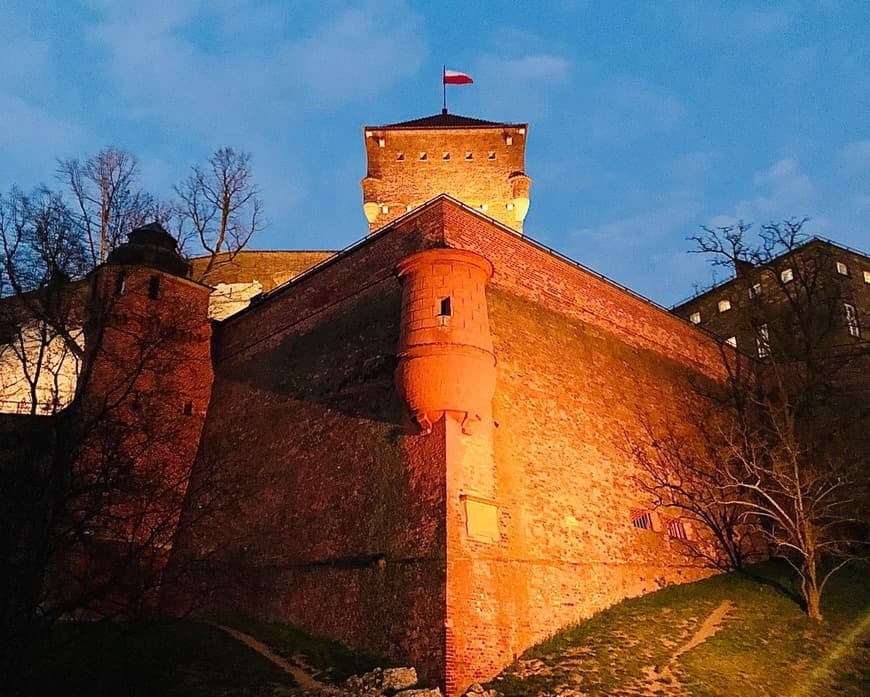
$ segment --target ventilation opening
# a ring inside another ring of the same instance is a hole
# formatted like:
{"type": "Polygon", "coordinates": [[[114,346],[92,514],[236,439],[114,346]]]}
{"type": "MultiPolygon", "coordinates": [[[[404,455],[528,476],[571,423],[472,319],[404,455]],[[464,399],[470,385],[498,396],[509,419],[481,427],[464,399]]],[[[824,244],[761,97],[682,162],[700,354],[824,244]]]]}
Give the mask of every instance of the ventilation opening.
{"type": "Polygon", "coordinates": [[[465,156],[465,160],[469,161],[472,160],[473,160],[473,153],[471,152],[466,152],[465,156]]]}
{"type": "Polygon", "coordinates": [[[442,160],[447,161],[451,160],[450,159],[450,153],[448,152],[444,152],[442,155],[442,160]]]}
{"type": "Polygon", "coordinates": [[[183,411],[183,415],[187,416],[191,416],[192,414],[192,402],[187,402],[184,404],[183,411]]]}
{"type": "Polygon", "coordinates": [[[404,161],[405,157],[404,158],[404,153],[401,152],[397,154],[396,160],[399,161],[404,161]]]}
{"type": "Polygon", "coordinates": [[[149,280],[148,296],[150,300],[157,299],[159,295],[160,281],[160,277],[156,275],[152,275],[149,280]]]}

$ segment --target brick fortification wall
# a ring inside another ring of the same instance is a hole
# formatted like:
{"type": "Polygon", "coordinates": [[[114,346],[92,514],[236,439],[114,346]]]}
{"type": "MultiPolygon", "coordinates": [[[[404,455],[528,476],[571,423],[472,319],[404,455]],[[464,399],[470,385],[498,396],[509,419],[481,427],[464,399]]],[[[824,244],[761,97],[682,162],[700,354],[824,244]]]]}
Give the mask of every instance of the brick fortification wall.
{"type": "Polygon", "coordinates": [[[639,435],[647,418],[678,420],[693,409],[691,380],[721,377],[719,347],[685,322],[556,257],[443,197],[311,274],[298,279],[217,328],[216,377],[194,479],[187,515],[198,520],[176,544],[176,567],[196,572],[195,594],[214,610],[230,609],[290,623],[415,665],[454,694],[473,680],[491,677],[516,655],[554,631],[622,599],[705,575],[663,533],[633,528],[629,511],[650,505],[634,483],[627,438],[639,435]],[[425,395],[407,387],[408,370],[400,371],[401,404],[394,381],[398,349],[408,361],[441,353],[426,348],[443,341],[462,344],[461,353],[488,354],[487,330],[497,363],[494,396],[490,405],[449,385],[456,375],[415,379],[425,395]],[[452,297],[450,317],[435,320],[443,295],[452,297]],[[422,425],[434,421],[431,433],[411,426],[409,405],[422,425]],[[466,395],[469,405],[450,403],[455,395],[466,395]],[[465,251],[425,252],[445,245],[465,251]],[[490,261],[495,271],[484,292],[490,261]]]}
{"type": "Polygon", "coordinates": [[[679,424],[698,398],[691,381],[721,376],[721,359],[717,345],[683,322],[620,289],[448,204],[444,208],[446,243],[485,255],[496,268],[487,293],[494,348],[498,362],[491,435],[448,437],[447,496],[448,524],[448,690],[453,693],[473,680],[488,679],[528,647],[565,626],[625,598],[655,590],[665,584],[694,580],[709,574],[683,554],[683,546],[660,532],[632,527],[630,510],[650,508],[650,501],[632,480],[636,472],[627,449],[628,437],[641,437],[645,422],[667,419],[679,424]],[[488,505],[498,510],[498,539],[480,535],[480,510],[488,505]]]}
{"type": "Polygon", "coordinates": [[[402,289],[393,271],[399,260],[431,242],[423,228],[415,234],[379,236],[220,326],[215,344],[218,357],[212,400],[195,471],[194,496],[188,501],[186,535],[178,541],[173,565],[179,573],[195,573],[193,592],[208,610],[232,610],[267,619],[283,621],[387,657],[415,664],[428,679],[438,680],[443,666],[445,539],[443,438],[406,437],[394,382],[402,289]]]}

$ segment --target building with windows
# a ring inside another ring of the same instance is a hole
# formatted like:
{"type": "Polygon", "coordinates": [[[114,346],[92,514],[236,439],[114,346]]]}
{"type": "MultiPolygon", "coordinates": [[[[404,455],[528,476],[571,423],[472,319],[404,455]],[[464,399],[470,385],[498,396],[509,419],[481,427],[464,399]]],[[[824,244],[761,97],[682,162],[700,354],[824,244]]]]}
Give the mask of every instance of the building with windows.
{"type": "Polygon", "coordinates": [[[813,238],[759,265],[743,262],[737,264],[734,277],[702,292],[673,308],[673,312],[746,354],[765,360],[800,360],[806,355],[807,345],[830,352],[865,351],[870,337],[870,256],[822,238],[813,238]]]}

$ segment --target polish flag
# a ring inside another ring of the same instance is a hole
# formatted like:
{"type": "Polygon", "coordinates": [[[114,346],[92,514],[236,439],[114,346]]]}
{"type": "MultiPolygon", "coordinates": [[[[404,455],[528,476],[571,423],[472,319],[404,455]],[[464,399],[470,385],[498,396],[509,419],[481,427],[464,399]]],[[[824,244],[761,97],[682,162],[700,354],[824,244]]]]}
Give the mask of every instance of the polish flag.
{"type": "Polygon", "coordinates": [[[445,85],[450,84],[456,85],[467,84],[472,84],[473,82],[472,78],[468,75],[464,73],[452,70],[444,69],[443,81],[445,85]]]}

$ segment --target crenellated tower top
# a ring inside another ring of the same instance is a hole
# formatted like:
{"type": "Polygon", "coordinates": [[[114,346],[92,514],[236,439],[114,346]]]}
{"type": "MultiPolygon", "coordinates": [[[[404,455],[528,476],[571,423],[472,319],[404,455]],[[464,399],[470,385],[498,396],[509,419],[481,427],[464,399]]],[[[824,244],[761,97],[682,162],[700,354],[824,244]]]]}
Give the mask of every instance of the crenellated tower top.
{"type": "Polygon", "coordinates": [[[362,181],[364,211],[372,232],[442,193],[446,193],[521,233],[523,222],[529,207],[530,178],[525,174],[524,156],[528,125],[492,122],[447,113],[444,109],[441,114],[388,125],[363,127],[367,159],[367,175],[362,181]]]}

